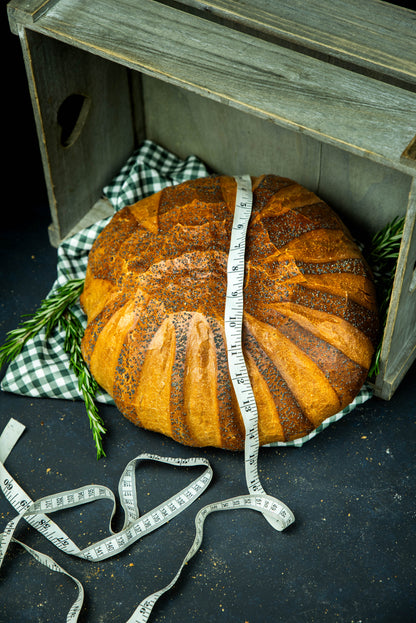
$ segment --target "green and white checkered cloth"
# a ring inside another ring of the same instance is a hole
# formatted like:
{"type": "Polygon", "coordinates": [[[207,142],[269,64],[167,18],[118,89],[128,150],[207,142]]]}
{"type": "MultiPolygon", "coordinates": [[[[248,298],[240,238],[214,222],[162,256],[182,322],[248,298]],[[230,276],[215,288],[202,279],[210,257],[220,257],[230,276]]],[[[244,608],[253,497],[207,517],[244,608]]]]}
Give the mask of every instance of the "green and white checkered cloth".
{"type": "MultiPolygon", "coordinates": [[[[56,329],[46,340],[44,330],[28,341],[19,355],[9,365],[1,385],[1,390],[32,397],[46,397],[62,399],[83,399],[79,390],[77,378],[70,368],[69,357],[64,349],[64,332],[56,329]]],[[[116,211],[164,188],[189,180],[207,176],[209,172],[203,163],[194,156],[189,156],[186,160],[182,160],[151,141],[145,141],[141,146],[129,159],[112,182],[103,189],[104,196],[110,201],[116,211]]],[[[69,280],[84,278],[87,266],[89,252],[94,241],[112,217],[108,217],[97,222],[62,242],[58,249],[57,270],[57,278],[50,291],[48,297],[69,280]]],[[[357,398],[344,410],[328,419],[318,428],[308,435],[296,441],[283,443],[277,442],[269,445],[300,446],[332,423],[338,420],[371,397],[372,393],[369,387],[364,386],[357,398]]],[[[112,399],[105,391],[99,391],[96,398],[99,403],[114,404],[112,399]]],[[[85,328],[86,317],[78,303],[71,308],[85,328]]]]}

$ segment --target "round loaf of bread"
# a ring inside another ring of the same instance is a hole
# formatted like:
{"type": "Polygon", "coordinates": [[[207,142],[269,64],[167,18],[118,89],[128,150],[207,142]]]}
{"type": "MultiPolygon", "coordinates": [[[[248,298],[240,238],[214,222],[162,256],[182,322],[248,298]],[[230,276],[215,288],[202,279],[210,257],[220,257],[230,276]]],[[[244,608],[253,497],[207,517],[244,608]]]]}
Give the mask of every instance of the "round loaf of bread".
{"type": "MultiPolygon", "coordinates": [[[[184,445],[212,446],[235,450],[244,449],[244,426],[229,376],[225,343],[224,318],[228,258],[237,182],[230,176],[212,176],[169,187],[118,212],[98,237],[90,253],[81,304],[89,319],[82,343],[82,353],[95,379],[113,398],[121,413],[140,427],[166,434],[184,445]]],[[[350,403],[358,393],[366,379],[377,337],[378,325],[375,291],[369,268],[341,219],[318,197],[292,180],[272,175],[252,178],[253,210],[247,233],[244,292],[243,350],[258,409],[260,445],[303,437],[350,403]]]]}

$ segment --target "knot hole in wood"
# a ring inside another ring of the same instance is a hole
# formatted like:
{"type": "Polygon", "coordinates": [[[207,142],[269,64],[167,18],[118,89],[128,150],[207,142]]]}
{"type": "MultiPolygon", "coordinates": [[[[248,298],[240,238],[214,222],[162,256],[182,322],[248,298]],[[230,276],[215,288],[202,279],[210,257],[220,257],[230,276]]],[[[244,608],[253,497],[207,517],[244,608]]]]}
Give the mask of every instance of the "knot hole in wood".
{"type": "Polygon", "coordinates": [[[60,142],[62,146],[66,148],[73,145],[80,135],[87,119],[91,104],[91,98],[85,95],[77,93],[73,93],[66,98],[59,107],[57,115],[57,121],[60,128],[60,142]]]}

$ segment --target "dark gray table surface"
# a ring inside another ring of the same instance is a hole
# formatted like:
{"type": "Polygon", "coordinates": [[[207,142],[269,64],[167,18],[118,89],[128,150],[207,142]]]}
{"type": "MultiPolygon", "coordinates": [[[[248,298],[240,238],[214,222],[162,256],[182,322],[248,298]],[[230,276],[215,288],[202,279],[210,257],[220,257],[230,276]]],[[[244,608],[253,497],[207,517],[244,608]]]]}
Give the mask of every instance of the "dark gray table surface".
{"type": "MultiPolygon", "coordinates": [[[[416,620],[415,565],[416,542],[414,488],[415,467],[416,369],[414,365],[391,401],[371,400],[300,448],[260,450],[260,477],[267,492],[283,500],[295,513],[296,523],[283,533],[276,533],[259,514],[246,510],[212,514],[207,520],[202,550],[187,566],[176,587],[157,602],[151,621],[264,622],[412,622],[416,620]]],[[[26,425],[26,431],[7,460],[6,467],[32,499],[89,483],[104,484],[115,492],[125,463],[144,451],[175,457],[206,456],[214,470],[214,480],[204,495],[185,512],[114,559],[92,564],[61,553],[29,526],[21,524],[16,537],[49,555],[83,583],[86,595],[80,622],[126,621],[142,598],[169,582],[194,539],[194,513],[205,504],[246,492],[242,454],[216,450],[187,448],[157,434],[138,429],[121,416],[114,407],[100,407],[108,429],[105,444],[107,457],[97,462],[82,402],[29,398],[0,392],[0,428],[12,417],[26,425]]],[[[3,224],[0,243],[1,263],[0,342],[4,341],[5,332],[15,327],[22,313],[33,311],[51,287],[56,275],[56,250],[50,247],[47,236],[48,210],[41,192],[38,202],[17,201],[14,213],[3,224]]],[[[0,573],[0,622],[62,622],[76,593],[73,582],[40,566],[18,545],[11,546],[0,573]]],[[[139,508],[145,512],[192,480],[197,472],[148,463],[138,470],[139,508]]],[[[81,547],[107,535],[111,504],[100,502],[62,513],[57,522],[81,547]]],[[[0,519],[2,527],[15,513],[3,496],[0,500],[0,519]]],[[[123,517],[118,509],[113,528],[120,529],[123,517]]]]}

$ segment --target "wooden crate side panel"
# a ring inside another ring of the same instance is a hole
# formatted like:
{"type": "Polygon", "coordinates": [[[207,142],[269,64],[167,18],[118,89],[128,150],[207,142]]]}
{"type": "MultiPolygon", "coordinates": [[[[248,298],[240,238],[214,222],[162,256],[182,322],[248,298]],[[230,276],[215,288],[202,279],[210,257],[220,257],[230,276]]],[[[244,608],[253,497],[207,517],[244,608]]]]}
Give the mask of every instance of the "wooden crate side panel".
{"type": "Polygon", "coordinates": [[[51,241],[56,246],[101,196],[103,186],[108,183],[131,152],[135,143],[127,69],[123,67],[31,31],[21,29],[21,37],[37,123],[52,216],[51,241]],[[85,103],[80,111],[72,103],[74,97],[85,103]]]}
{"type": "MultiPolygon", "coordinates": [[[[387,81],[391,80],[410,85],[416,85],[415,20],[414,11],[379,0],[349,0],[323,0],[306,3],[302,0],[247,0],[243,3],[237,0],[158,0],[163,4],[181,7],[182,10],[277,43],[295,48],[333,63],[340,63],[359,72],[366,72],[387,81]]],[[[17,20],[28,25],[47,13],[59,0],[10,0],[8,8],[12,29],[17,20]]]]}
{"type": "Polygon", "coordinates": [[[132,128],[134,137],[135,147],[137,147],[146,137],[144,102],[143,89],[143,76],[140,72],[129,70],[128,76],[129,84],[129,89],[132,111],[132,128]]]}
{"type": "Polygon", "coordinates": [[[214,172],[232,175],[248,173],[254,175],[273,173],[292,178],[310,188],[316,189],[319,177],[320,144],[309,137],[277,126],[270,121],[266,121],[196,94],[153,78],[143,76],[143,86],[146,120],[146,136],[182,157],[192,154],[196,155],[214,172]]]}
{"type": "Polygon", "coordinates": [[[416,180],[413,180],[412,187],[409,197],[402,242],[388,315],[381,354],[380,373],[376,381],[376,394],[385,399],[390,398],[416,357],[416,285],[415,281],[416,261],[416,180]]]}

